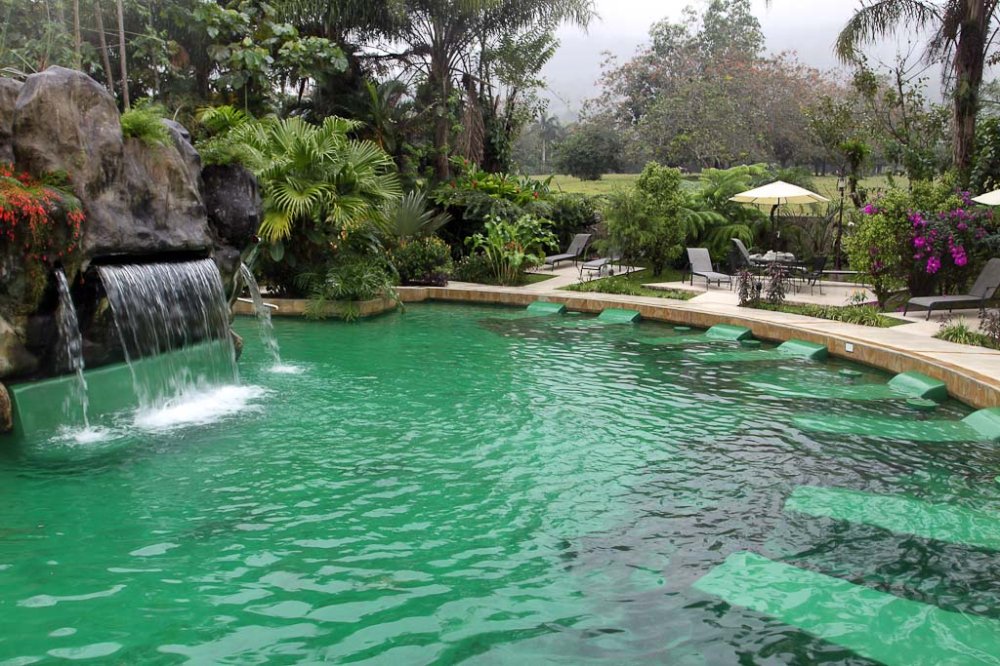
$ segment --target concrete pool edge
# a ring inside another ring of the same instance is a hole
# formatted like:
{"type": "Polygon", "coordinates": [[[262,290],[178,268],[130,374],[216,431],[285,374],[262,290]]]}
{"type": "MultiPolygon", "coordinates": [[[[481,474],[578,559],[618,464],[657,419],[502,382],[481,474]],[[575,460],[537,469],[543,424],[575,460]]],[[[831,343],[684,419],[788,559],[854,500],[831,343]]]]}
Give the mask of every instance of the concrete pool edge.
{"type": "Polygon", "coordinates": [[[976,408],[1000,406],[1000,352],[961,345],[897,330],[868,327],[785,313],[714,304],[708,306],[658,298],[561,291],[525,291],[519,288],[478,285],[454,285],[446,287],[398,287],[400,298],[405,304],[427,300],[517,306],[525,307],[537,300],[562,304],[569,310],[596,314],[607,308],[627,307],[638,311],[644,319],[705,328],[718,324],[744,326],[751,329],[756,338],[780,342],[794,338],[828,347],[830,355],[852,360],[894,373],[917,371],[944,382],[952,396],[976,408]]]}

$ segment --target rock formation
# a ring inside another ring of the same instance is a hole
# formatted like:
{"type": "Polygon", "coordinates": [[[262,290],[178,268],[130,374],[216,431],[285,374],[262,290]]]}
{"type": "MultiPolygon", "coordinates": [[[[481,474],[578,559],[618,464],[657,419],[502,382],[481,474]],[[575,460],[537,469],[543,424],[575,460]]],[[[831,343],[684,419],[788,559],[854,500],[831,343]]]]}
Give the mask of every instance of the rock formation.
{"type": "MultiPolygon", "coordinates": [[[[238,267],[240,252],[248,245],[261,217],[261,206],[255,178],[240,167],[209,167],[203,180],[201,161],[184,126],[164,120],[173,141],[167,146],[150,146],[135,138],[124,138],[115,101],[105,88],[81,72],[53,66],[20,82],[0,77],[0,162],[13,162],[15,169],[36,175],[64,171],[86,214],[79,251],[63,266],[74,285],[74,296],[81,319],[90,316],[91,339],[84,341],[96,363],[114,359],[98,341],[112,338],[99,329],[100,307],[86,301],[97,297],[93,278],[84,272],[92,262],[107,260],[134,261],[163,260],[173,256],[214,256],[227,286],[238,267]]],[[[56,371],[48,359],[52,343],[38,332],[48,329],[55,306],[48,267],[30,274],[16,249],[0,243],[0,380],[34,377],[56,371]]]]}

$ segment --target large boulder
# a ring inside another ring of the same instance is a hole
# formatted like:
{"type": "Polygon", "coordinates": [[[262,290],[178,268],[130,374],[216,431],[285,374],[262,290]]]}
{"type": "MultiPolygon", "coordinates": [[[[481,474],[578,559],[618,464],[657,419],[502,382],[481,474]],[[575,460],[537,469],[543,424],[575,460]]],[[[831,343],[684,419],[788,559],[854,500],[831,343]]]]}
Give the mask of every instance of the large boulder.
{"type": "Polygon", "coordinates": [[[24,331],[20,328],[16,327],[4,319],[0,317],[0,378],[24,375],[34,372],[38,366],[38,360],[25,348],[24,331]]]}
{"type": "Polygon", "coordinates": [[[0,77],[0,162],[12,163],[14,159],[12,140],[12,132],[14,112],[16,101],[23,84],[15,80],[0,77]]]}
{"type": "Polygon", "coordinates": [[[262,203],[256,178],[244,167],[237,165],[208,165],[202,171],[204,200],[210,225],[214,231],[217,239],[223,243],[242,249],[249,245],[260,224],[262,217],[262,203]]]}
{"type": "Polygon", "coordinates": [[[84,263],[95,257],[111,255],[158,255],[181,251],[206,251],[212,247],[200,191],[197,163],[177,137],[169,146],[148,146],[137,139],[123,139],[117,107],[106,89],[83,73],[60,67],[53,67],[27,78],[16,103],[13,125],[14,155],[19,168],[35,173],[65,171],[82,202],[87,218],[81,245],[84,263]]]}

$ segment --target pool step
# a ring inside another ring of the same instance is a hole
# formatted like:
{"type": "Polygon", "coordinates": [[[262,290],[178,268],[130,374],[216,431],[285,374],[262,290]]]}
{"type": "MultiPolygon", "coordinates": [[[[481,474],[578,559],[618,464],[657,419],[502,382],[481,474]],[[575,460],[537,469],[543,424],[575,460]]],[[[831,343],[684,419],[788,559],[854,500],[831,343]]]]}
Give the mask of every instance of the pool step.
{"type": "Polygon", "coordinates": [[[908,372],[897,375],[886,384],[866,383],[855,384],[845,382],[844,377],[832,377],[827,374],[815,375],[816,380],[807,382],[797,381],[796,377],[782,373],[762,373],[746,378],[744,382],[777,397],[854,400],[859,401],[910,398],[932,399],[938,401],[943,401],[948,397],[947,388],[944,383],[917,372],[908,372]]]}
{"type": "Polygon", "coordinates": [[[889,381],[888,385],[896,392],[907,396],[934,400],[940,402],[948,398],[947,386],[942,382],[919,372],[911,371],[898,374],[889,381]]]}
{"type": "Polygon", "coordinates": [[[889,666],[937,666],[941,664],[1000,664],[1000,621],[988,617],[946,611],[931,605],[905,599],[829,576],[771,560],[749,552],[737,552],[693,584],[696,589],[718,597],[733,605],[741,606],[776,618],[785,623],[889,666]]]}
{"type": "Polygon", "coordinates": [[[798,486],[785,502],[785,510],[879,527],[897,533],[913,535],[928,539],[963,544],[1000,551],[1000,513],[944,504],[934,504],[906,497],[880,495],[845,489],[798,486]]]}
{"type": "Polygon", "coordinates": [[[959,421],[928,420],[882,417],[859,417],[821,413],[794,415],[793,421],[797,427],[810,431],[837,434],[867,435],[918,442],[939,443],[973,441],[1000,441],[1000,407],[979,410],[959,421]]]}
{"type": "Polygon", "coordinates": [[[746,362],[768,361],[781,360],[787,358],[800,358],[812,360],[824,360],[828,354],[825,346],[794,339],[783,343],[775,349],[744,349],[728,351],[708,351],[690,350],[691,354],[696,354],[699,361],[707,363],[746,362]]]}
{"type": "Polygon", "coordinates": [[[615,324],[634,323],[638,322],[641,318],[641,314],[635,310],[612,308],[606,308],[600,313],[597,319],[602,322],[615,324]]]}
{"type": "Polygon", "coordinates": [[[725,324],[717,324],[708,329],[704,335],[709,339],[720,340],[737,341],[747,339],[752,337],[752,332],[749,328],[741,326],[725,324]]]}
{"type": "Polygon", "coordinates": [[[527,312],[538,315],[552,315],[563,314],[566,312],[566,308],[564,304],[544,301],[534,301],[526,307],[527,312]]]}

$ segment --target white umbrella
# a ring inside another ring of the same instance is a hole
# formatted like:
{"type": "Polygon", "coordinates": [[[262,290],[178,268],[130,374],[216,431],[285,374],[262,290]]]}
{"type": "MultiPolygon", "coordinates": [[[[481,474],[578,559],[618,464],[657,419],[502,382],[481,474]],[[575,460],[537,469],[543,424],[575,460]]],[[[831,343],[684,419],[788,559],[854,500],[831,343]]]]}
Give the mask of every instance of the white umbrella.
{"type": "Polygon", "coordinates": [[[995,190],[972,198],[972,201],[982,204],[992,206],[1000,205],[1000,190],[995,190]]]}
{"type": "Polygon", "coordinates": [[[775,214],[779,205],[790,204],[808,204],[829,202],[829,199],[811,191],[783,181],[776,181],[769,184],[740,193],[730,198],[731,201],[756,205],[771,205],[770,218],[773,230],[775,225],[775,214]]]}

